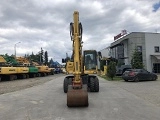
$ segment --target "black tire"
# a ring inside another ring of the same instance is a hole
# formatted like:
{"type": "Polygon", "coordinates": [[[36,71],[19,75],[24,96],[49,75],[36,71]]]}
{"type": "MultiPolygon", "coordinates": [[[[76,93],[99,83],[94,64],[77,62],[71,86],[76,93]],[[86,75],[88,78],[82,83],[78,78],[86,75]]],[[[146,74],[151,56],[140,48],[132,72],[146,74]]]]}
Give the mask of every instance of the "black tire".
{"type": "Polygon", "coordinates": [[[91,77],[90,80],[90,92],[94,92],[95,90],[95,81],[93,77],[91,77]]]}
{"type": "Polygon", "coordinates": [[[54,70],[51,70],[51,75],[54,75],[54,70]]]}
{"type": "Polygon", "coordinates": [[[9,75],[9,80],[11,81],[15,80],[15,76],[13,75],[9,75]]]}
{"type": "Polygon", "coordinates": [[[36,76],[36,74],[33,74],[33,78],[37,77],[36,76]]]}
{"type": "Polygon", "coordinates": [[[44,73],[44,77],[47,76],[47,73],[44,73]]]}
{"type": "Polygon", "coordinates": [[[153,81],[156,81],[157,79],[156,75],[155,77],[154,75],[152,78],[153,81]]]}
{"type": "Polygon", "coordinates": [[[26,76],[27,80],[29,77],[29,75],[27,73],[26,76]]]}
{"type": "Polygon", "coordinates": [[[126,82],[128,82],[128,80],[126,79],[123,80],[126,82]]]}
{"type": "Polygon", "coordinates": [[[41,75],[42,74],[38,73],[39,77],[41,77],[41,75]]]}
{"type": "Polygon", "coordinates": [[[63,83],[63,87],[64,93],[67,93],[68,91],[68,80],[69,79],[65,78],[63,83]]]}
{"type": "Polygon", "coordinates": [[[94,80],[95,85],[94,90],[95,88],[95,92],[99,92],[99,80],[96,76],[95,78],[95,82],[94,80]]]}
{"type": "Polygon", "coordinates": [[[139,78],[137,77],[135,77],[134,80],[135,82],[139,82],[139,78]]]}
{"type": "Polygon", "coordinates": [[[26,77],[26,75],[24,74],[22,74],[23,79],[27,78],[26,77]]]}
{"type": "Polygon", "coordinates": [[[14,80],[17,80],[17,75],[14,75],[14,80]]]}

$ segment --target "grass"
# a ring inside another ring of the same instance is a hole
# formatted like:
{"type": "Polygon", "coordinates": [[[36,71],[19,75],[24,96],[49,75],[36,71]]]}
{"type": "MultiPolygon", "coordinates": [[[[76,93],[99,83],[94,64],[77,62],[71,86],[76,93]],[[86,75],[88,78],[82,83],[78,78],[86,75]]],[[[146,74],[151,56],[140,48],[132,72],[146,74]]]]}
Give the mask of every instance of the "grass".
{"type": "Polygon", "coordinates": [[[105,75],[101,75],[99,76],[109,81],[117,81],[124,80],[120,77],[122,76],[115,76],[113,79],[113,80],[107,76],[105,75]]]}

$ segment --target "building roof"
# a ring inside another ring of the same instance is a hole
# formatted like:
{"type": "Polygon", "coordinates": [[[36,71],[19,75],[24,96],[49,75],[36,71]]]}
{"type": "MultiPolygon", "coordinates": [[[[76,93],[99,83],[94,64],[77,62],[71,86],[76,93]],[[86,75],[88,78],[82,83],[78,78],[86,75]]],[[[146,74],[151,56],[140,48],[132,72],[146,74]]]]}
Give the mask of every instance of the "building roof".
{"type": "Polygon", "coordinates": [[[129,37],[133,34],[160,34],[160,33],[156,33],[148,32],[132,32],[123,36],[111,43],[109,47],[111,48],[119,44],[123,41],[129,39],[129,37]]]}

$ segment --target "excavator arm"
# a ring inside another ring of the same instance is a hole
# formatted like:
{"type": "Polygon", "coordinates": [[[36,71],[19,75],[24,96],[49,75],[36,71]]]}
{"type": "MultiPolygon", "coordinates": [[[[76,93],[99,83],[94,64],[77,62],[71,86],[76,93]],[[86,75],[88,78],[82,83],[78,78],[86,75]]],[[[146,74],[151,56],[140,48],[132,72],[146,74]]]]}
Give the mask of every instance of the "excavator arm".
{"type": "Polygon", "coordinates": [[[82,25],[79,21],[79,12],[77,11],[75,11],[73,15],[73,19],[74,23],[70,23],[70,31],[71,39],[73,42],[73,61],[74,65],[73,76],[74,76],[71,81],[72,82],[71,85],[68,86],[67,99],[67,106],[69,107],[73,107],[88,106],[88,95],[87,86],[85,85],[83,85],[81,76],[83,72],[82,67],[82,25]]]}
{"type": "Polygon", "coordinates": [[[75,22],[70,24],[72,29],[71,30],[72,35],[74,36],[72,36],[73,40],[72,38],[73,42],[73,53],[74,63],[73,61],[74,65],[74,70],[73,74],[74,76],[73,84],[73,88],[82,88],[82,81],[80,76],[82,72],[81,67],[81,65],[82,61],[81,63],[82,58],[81,60],[82,54],[81,56],[82,52],[82,47],[81,43],[82,39],[81,40],[82,36],[82,33],[81,35],[80,30],[82,29],[81,25],[82,26],[80,22],[79,24],[79,14],[76,10],[73,15],[74,21],[75,22]]]}

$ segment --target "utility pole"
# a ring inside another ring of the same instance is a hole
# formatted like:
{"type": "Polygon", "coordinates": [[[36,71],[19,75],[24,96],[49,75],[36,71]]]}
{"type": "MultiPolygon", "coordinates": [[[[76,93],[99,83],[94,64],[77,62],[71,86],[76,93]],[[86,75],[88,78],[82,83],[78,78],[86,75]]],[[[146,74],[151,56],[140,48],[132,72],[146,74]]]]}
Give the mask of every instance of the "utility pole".
{"type": "Polygon", "coordinates": [[[22,42],[17,42],[14,46],[15,54],[15,58],[16,56],[16,45],[22,42]]]}

